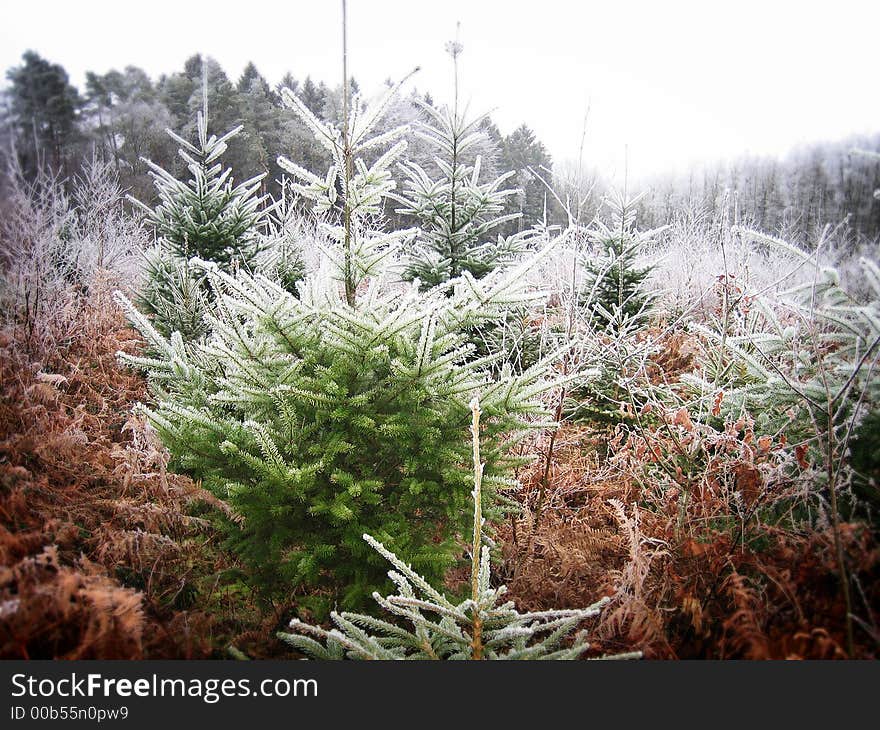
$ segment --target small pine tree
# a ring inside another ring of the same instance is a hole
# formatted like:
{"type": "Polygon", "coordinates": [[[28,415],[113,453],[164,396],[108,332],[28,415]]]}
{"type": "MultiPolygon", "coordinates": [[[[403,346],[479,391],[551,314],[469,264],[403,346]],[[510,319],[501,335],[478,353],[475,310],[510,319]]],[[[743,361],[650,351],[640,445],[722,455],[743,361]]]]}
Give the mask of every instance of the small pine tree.
{"type": "Polygon", "coordinates": [[[661,229],[644,232],[635,229],[634,211],[640,196],[629,200],[621,195],[612,195],[604,201],[611,212],[610,225],[599,221],[587,233],[593,249],[598,247],[600,254],[596,257],[590,252],[578,251],[576,255],[581,264],[582,276],[573,273],[578,325],[583,334],[583,356],[594,366],[586,381],[572,388],[564,406],[565,414],[574,420],[608,424],[631,423],[633,410],[639,410],[644,405],[646,395],[641,383],[631,376],[639,371],[650,350],[641,336],[651,316],[658,293],[647,289],[647,280],[653,267],[638,264],[646,246],[661,229]]]}
{"type": "Polygon", "coordinates": [[[380,215],[386,198],[396,187],[388,167],[407,149],[407,141],[402,138],[409,127],[402,125],[383,133],[373,134],[373,130],[384,114],[406,79],[388,89],[378,101],[362,110],[358,98],[349,100],[347,79],[344,89],[342,127],[336,127],[319,119],[291,89],[283,88],[280,93],[284,104],[294,112],[331,156],[331,166],[323,178],[280,155],[277,163],[293,177],[291,190],[314,203],[316,211],[323,220],[325,230],[339,245],[336,252],[341,256],[341,278],[347,304],[354,306],[357,286],[369,273],[369,269],[380,262],[389,249],[385,245],[408,235],[409,231],[400,231],[390,238],[369,232],[370,218],[380,215]],[[369,166],[358,155],[375,150],[394,143],[369,166]]]}
{"type": "MultiPolygon", "coordinates": [[[[470,597],[455,604],[411,567],[370,535],[364,534],[363,540],[394,567],[388,574],[399,590],[396,594],[384,598],[377,592],[372,593],[374,599],[391,620],[347,612],[330,614],[335,627],[329,630],[294,619],[289,626],[298,633],[278,633],[281,638],[298,650],[316,659],[394,660],[409,659],[449,660],[531,660],[576,659],[589,649],[584,632],[571,635],[582,622],[599,614],[602,607],[609,599],[602,599],[588,608],[519,613],[512,602],[499,603],[507,587],[492,588],[491,583],[490,552],[482,538],[482,484],[484,468],[480,454],[480,403],[475,396],[470,405],[472,412],[471,432],[474,474],[470,597]]],[[[607,658],[622,659],[639,658],[641,653],[636,652],[607,658]]]]}
{"type": "Polygon", "coordinates": [[[227,142],[242,130],[240,126],[218,138],[207,133],[207,111],[198,112],[198,145],[193,145],[168,129],[168,134],[181,146],[179,152],[191,174],[191,179],[186,182],[178,180],[170,173],[148,159],[143,160],[149,167],[159,199],[158,205],[152,208],[134,198],[128,198],[146,213],[146,220],[154,229],[158,237],[167,243],[168,250],[179,259],[195,257],[218,264],[230,270],[234,265],[247,265],[258,249],[258,233],[264,221],[267,196],[258,194],[264,173],[234,186],[231,168],[224,169],[218,160],[227,149],[227,142]]]}
{"type": "Polygon", "coordinates": [[[611,225],[599,221],[590,236],[600,251],[599,256],[586,261],[581,303],[589,309],[594,326],[618,331],[625,325],[630,326],[636,321],[643,323],[649,316],[656,294],[649,291],[646,284],[653,267],[639,264],[645,245],[657,231],[642,233],[635,229],[634,209],[641,196],[629,200],[622,196],[612,196],[605,201],[611,212],[611,225]]]}
{"type": "Polygon", "coordinates": [[[138,295],[138,303],[153,319],[158,330],[166,336],[178,329],[187,341],[198,339],[204,332],[204,315],[208,312],[210,292],[204,287],[204,271],[190,263],[191,258],[212,262],[228,270],[251,266],[260,247],[261,229],[265,226],[267,213],[267,196],[259,195],[262,174],[235,186],[230,168],[223,169],[219,160],[227,148],[227,142],[242,130],[240,126],[218,138],[208,134],[207,92],[203,96],[203,108],[197,115],[198,144],[192,144],[170,130],[168,135],[180,145],[179,154],[187,164],[191,179],[183,182],[147,158],[142,160],[148,165],[159,199],[153,208],[130,196],[129,200],[143,211],[158,240],[157,245],[147,256],[144,285],[138,295]]]}
{"type": "Polygon", "coordinates": [[[516,173],[510,171],[489,182],[480,182],[482,161],[480,156],[473,157],[474,151],[487,137],[481,126],[487,115],[468,121],[458,105],[458,57],[463,49],[458,41],[448,44],[447,49],[453,59],[456,89],[453,108],[438,110],[418,99],[416,103],[430,119],[415,134],[437,152],[434,161],[440,176],[433,175],[412,160],[401,165],[405,177],[402,192],[391,197],[403,206],[396,211],[419,222],[420,230],[411,249],[404,275],[407,280],[419,279],[425,288],[442,284],[467,271],[476,278],[484,276],[497,267],[511,262],[525,250],[532,237],[531,231],[505,237],[492,232],[506,222],[520,217],[519,213],[503,214],[506,199],[518,190],[504,188],[504,183],[516,173]]]}
{"type": "Polygon", "coordinates": [[[279,198],[269,211],[266,218],[266,231],[261,240],[260,249],[254,259],[254,269],[281,285],[287,291],[295,295],[298,291],[298,283],[305,277],[306,267],[304,258],[303,241],[306,237],[304,222],[293,205],[288,190],[289,182],[286,178],[281,180],[281,193],[279,198]]]}
{"type": "Polygon", "coordinates": [[[380,209],[392,182],[386,174],[388,157],[400,150],[400,142],[370,168],[359,164],[353,177],[350,150],[377,145],[391,137],[367,138],[376,107],[357,116],[345,135],[319,121],[288,89],[281,93],[333,152],[336,163],[323,179],[286,160],[279,161],[301,180],[294,187],[327,209],[342,202],[342,223],[325,223],[320,264],[298,285],[298,298],[266,276],[241,270],[233,275],[208,262],[193,261],[205,269],[215,303],[206,341],[186,344],[178,332],[166,339],[122,295],[118,298],[156,356],[123,359],[147,371],[157,404],[146,413],[173,455],[176,467],[192,474],[231,505],[244,521],[226,523],[230,542],[250,567],[254,582],[271,594],[294,586],[322,586],[345,607],[360,606],[384,580],[382,565],[360,538],[367,531],[408,556],[432,579],[439,579],[457,556],[456,538],[467,526],[467,482],[458,466],[468,458],[460,440],[469,420],[468,399],[482,389],[486,413],[487,494],[490,510],[495,490],[512,482],[512,468],[521,461],[511,455],[518,438],[502,439],[503,434],[523,435],[543,409],[537,397],[552,386],[545,361],[518,375],[489,373],[493,357],[475,358],[466,333],[477,325],[544,295],[528,288],[526,273],[550,252],[550,245],[515,269],[500,271],[479,281],[465,271],[450,289],[421,292],[415,285],[388,286],[406,230],[388,234],[369,228],[367,214],[380,209]]]}
{"type": "Polygon", "coordinates": [[[161,238],[154,247],[144,253],[144,281],[136,294],[136,301],[141,310],[151,315],[154,326],[165,336],[170,336],[172,332],[180,332],[188,342],[201,339],[208,331],[207,315],[211,309],[203,272],[190,264],[189,259],[178,257],[161,238]]]}

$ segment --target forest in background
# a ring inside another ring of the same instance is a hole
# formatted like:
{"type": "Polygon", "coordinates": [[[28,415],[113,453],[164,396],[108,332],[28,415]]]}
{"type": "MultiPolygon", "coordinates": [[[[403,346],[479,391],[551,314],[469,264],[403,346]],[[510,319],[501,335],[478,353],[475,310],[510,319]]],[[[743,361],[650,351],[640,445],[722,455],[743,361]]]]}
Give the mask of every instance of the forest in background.
{"type": "MultiPolygon", "coordinates": [[[[182,70],[154,79],[135,65],[101,74],[88,72],[84,90],[73,87],[63,66],[30,51],[24,55],[21,65],[6,71],[7,82],[0,103],[0,145],[7,150],[14,139],[24,173],[32,177],[40,164],[48,164],[69,178],[92,154],[112,163],[122,186],[138,199],[149,200],[155,195],[144,157],[179,175],[185,168],[165,130],[174,129],[186,137],[194,134],[195,114],[201,103],[201,57],[193,54],[182,70]]],[[[822,141],[793,150],[783,158],[745,156],[728,164],[709,162],[683,176],[658,176],[635,185],[635,192],[646,192],[637,213],[644,228],[659,227],[684,210],[703,210],[713,217],[734,199],[740,220],[803,246],[815,238],[826,224],[846,227],[841,237],[857,245],[876,242],[880,233],[880,211],[872,195],[880,185],[880,163],[855,151],[880,149],[880,135],[847,139],[822,141]]],[[[231,141],[226,159],[241,180],[265,172],[264,190],[278,197],[282,172],[277,163],[278,149],[286,151],[311,169],[329,163],[327,153],[281,102],[280,89],[286,87],[296,92],[311,111],[325,121],[338,122],[342,112],[342,87],[288,73],[274,85],[250,62],[238,80],[230,79],[216,60],[208,58],[208,95],[212,110],[211,130],[217,133],[242,125],[243,132],[231,141]]],[[[520,193],[506,202],[506,212],[520,212],[523,217],[501,229],[504,233],[539,222],[546,215],[550,224],[566,224],[563,202],[549,194],[545,182],[552,184],[562,198],[578,199],[578,214],[593,218],[610,186],[599,170],[567,160],[554,162],[545,146],[525,122],[504,136],[488,116],[480,125],[487,136],[481,154],[488,173],[511,170],[520,193]]],[[[415,90],[396,99],[379,126],[386,129],[422,118],[417,102],[435,105],[430,93],[415,90]]],[[[429,152],[411,138],[411,156],[422,161],[429,152]]],[[[353,77],[352,92],[360,90],[353,77]]]]}
{"type": "Polygon", "coordinates": [[[562,658],[610,655],[656,658],[875,658],[880,647],[877,524],[880,292],[877,241],[880,224],[880,136],[814,145],[780,160],[747,160],[653,183],[639,195],[611,189],[588,165],[556,165],[525,125],[505,138],[490,121],[397,89],[360,102],[354,80],[336,88],[289,76],[274,88],[252,66],[233,84],[215,61],[194,56],[180,72],[153,81],[136,68],[89,78],[85,92],[74,90],[61,67],[28,53],[9,78],[2,131],[9,164],[3,179],[0,458],[0,656],[20,658],[294,657],[353,658],[562,658]]]}

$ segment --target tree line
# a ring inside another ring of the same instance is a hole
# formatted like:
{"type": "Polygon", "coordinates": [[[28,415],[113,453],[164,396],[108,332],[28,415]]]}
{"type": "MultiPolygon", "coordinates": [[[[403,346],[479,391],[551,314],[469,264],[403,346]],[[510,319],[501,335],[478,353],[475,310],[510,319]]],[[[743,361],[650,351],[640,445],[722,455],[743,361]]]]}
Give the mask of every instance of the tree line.
{"type": "MultiPolygon", "coordinates": [[[[215,59],[193,54],[180,70],[154,79],[135,65],[101,74],[89,71],[82,91],[72,84],[64,67],[27,50],[20,65],[7,70],[8,85],[0,100],[0,141],[4,150],[13,149],[23,175],[32,179],[39,169],[52,169],[64,177],[73,176],[84,158],[94,155],[113,164],[123,186],[139,199],[150,200],[154,192],[144,157],[177,174],[185,167],[165,129],[174,129],[189,138],[195,136],[196,116],[206,90],[210,112],[209,131],[218,136],[240,125],[243,131],[231,142],[226,158],[239,181],[265,172],[264,192],[279,197],[283,172],[276,161],[280,153],[311,170],[327,166],[327,154],[301,122],[281,104],[280,89],[291,88],[321,121],[338,122],[342,113],[342,87],[288,73],[274,86],[250,62],[237,80],[231,79],[215,59]]],[[[685,209],[714,216],[727,206],[751,225],[799,243],[808,243],[824,225],[844,223],[856,238],[874,240],[880,237],[880,202],[873,194],[880,186],[880,159],[861,152],[880,150],[880,134],[800,147],[785,158],[747,157],[724,164],[708,164],[683,176],[660,176],[641,185],[647,193],[637,211],[640,228],[660,226],[685,209]]],[[[508,235],[543,220],[564,225],[575,203],[580,217],[592,219],[610,187],[598,173],[576,181],[554,166],[546,147],[525,123],[504,136],[488,115],[480,125],[488,137],[477,151],[488,174],[515,171],[512,182],[521,192],[507,200],[505,212],[522,212],[521,218],[507,223],[501,232],[508,235]]],[[[386,130],[425,117],[421,104],[435,105],[430,93],[413,92],[396,100],[379,125],[386,130]]],[[[430,166],[430,149],[411,136],[411,156],[430,166]]],[[[350,79],[352,92],[360,90],[356,79],[350,79]]],[[[393,206],[385,212],[396,216],[393,206]]]]}
{"type": "MultiPolygon", "coordinates": [[[[131,66],[101,74],[88,71],[84,90],[76,89],[62,65],[48,61],[32,50],[24,53],[21,65],[7,70],[8,87],[3,93],[2,134],[4,151],[14,147],[23,175],[32,179],[39,169],[49,168],[67,177],[75,173],[84,157],[96,155],[114,165],[122,185],[143,201],[155,195],[144,157],[176,174],[183,172],[184,163],[177,155],[176,144],[164,131],[171,128],[186,138],[194,138],[197,112],[207,91],[210,133],[218,136],[240,125],[243,129],[230,144],[225,158],[239,181],[265,172],[264,191],[276,197],[281,193],[282,170],[276,160],[281,153],[309,169],[327,167],[327,154],[301,122],[281,102],[280,89],[291,88],[320,120],[337,123],[342,114],[342,87],[287,73],[275,86],[250,62],[237,80],[231,79],[216,60],[198,55],[188,58],[182,70],[153,79],[142,69],[131,66]]],[[[529,167],[549,169],[553,163],[544,145],[525,123],[505,136],[488,116],[481,125],[488,138],[479,150],[484,170],[517,170],[523,193],[509,203],[513,212],[523,212],[525,227],[543,214],[543,191],[540,182],[521,173],[529,167]]],[[[387,130],[425,116],[417,102],[435,106],[430,94],[414,91],[398,98],[379,123],[387,130]]],[[[418,137],[412,140],[416,156],[429,156],[429,148],[420,149],[418,137]]],[[[357,95],[359,84],[351,78],[350,89],[357,95]]]]}

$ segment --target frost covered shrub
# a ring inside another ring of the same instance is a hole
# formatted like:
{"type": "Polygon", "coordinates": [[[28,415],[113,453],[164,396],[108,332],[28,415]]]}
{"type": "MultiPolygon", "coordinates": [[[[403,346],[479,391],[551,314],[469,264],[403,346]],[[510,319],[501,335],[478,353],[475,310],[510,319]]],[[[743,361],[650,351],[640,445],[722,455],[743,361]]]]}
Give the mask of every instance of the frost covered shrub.
{"type": "Polygon", "coordinates": [[[256,583],[272,592],[295,585],[331,586],[344,607],[359,606],[384,580],[383,562],[360,539],[368,531],[392,550],[407,555],[426,576],[438,581],[457,555],[456,537],[467,527],[468,478],[460,467],[468,453],[461,440],[469,418],[468,399],[480,391],[486,416],[485,447],[489,504],[496,488],[510,481],[515,460],[508,455],[514,442],[500,437],[529,428],[527,417],[542,412],[534,397],[549,387],[542,366],[518,376],[489,377],[486,360],[474,360],[462,331],[489,312],[497,311],[514,292],[518,272],[480,284],[467,276],[450,296],[420,294],[416,288],[382,293],[371,289],[351,308],[335,288],[309,278],[298,299],[267,278],[240,273],[235,277],[213,269],[208,274],[218,302],[206,343],[184,344],[178,333],[166,340],[128,303],[129,315],[158,357],[125,359],[147,369],[157,402],[148,415],[173,455],[176,468],[186,471],[231,505],[244,521],[227,523],[229,543],[249,563],[256,583]]]}
{"type": "Polygon", "coordinates": [[[817,431],[834,436],[842,445],[880,401],[880,378],[876,377],[880,347],[880,270],[875,260],[862,258],[862,288],[871,293],[858,299],[841,286],[839,273],[832,267],[822,265],[815,256],[775,238],[755,232],[743,231],[744,236],[784,252],[810,273],[788,288],[773,295],[728,284],[723,287],[723,305],[707,325],[692,323],[691,328],[707,340],[701,376],[687,376],[686,382],[719,413],[736,415],[744,410],[755,414],[757,428],[766,433],[788,433],[789,442],[821,447],[822,439],[815,441],[817,431]]]}
{"type": "Polygon", "coordinates": [[[322,123],[287,89],[283,99],[331,150],[334,164],[322,178],[281,157],[281,164],[295,177],[294,192],[314,200],[319,211],[328,215],[317,265],[298,286],[298,297],[267,276],[240,270],[234,275],[209,262],[192,261],[205,270],[214,304],[205,339],[186,343],[179,332],[165,337],[122,296],[120,301],[156,356],[124,359],[147,370],[156,405],[146,411],[176,463],[228,503],[241,519],[226,521],[228,541],[249,566],[254,583],[271,595],[294,586],[324,587],[344,607],[360,606],[385,579],[383,562],[360,538],[365,531],[411,560],[427,577],[438,581],[458,553],[456,539],[467,526],[468,477],[459,468],[469,455],[462,438],[469,421],[469,399],[480,392],[486,416],[485,442],[487,496],[491,512],[496,488],[511,482],[515,439],[501,439],[502,434],[522,434],[541,409],[536,397],[551,386],[544,362],[519,375],[489,373],[494,358],[475,358],[466,334],[471,328],[543,296],[527,286],[527,270],[549,252],[550,245],[518,268],[497,272],[478,281],[467,272],[442,287],[422,292],[416,284],[389,286],[400,260],[400,246],[412,231],[383,232],[369,225],[393,185],[386,167],[405,147],[400,141],[370,167],[350,155],[394,140],[394,135],[368,136],[387,98],[356,115],[342,131],[322,123]]]}
{"type": "Polygon", "coordinates": [[[72,316],[78,308],[78,298],[90,289],[98,272],[112,272],[120,284],[130,286],[137,281],[140,255],[147,243],[144,233],[124,209],[124,195],[112,165],[94,158],[87,161],[69,183],[42,170],[32,182],[26,181],[13,156],[7,173],[4,213],[0,220],[0,319],[25,328],[28,347],[38,349],[49,344],[51,330],[58,333],[60,321],[70,316],[70,327],[77,327],[72,316]]]}
{"type": "MultiPolygon", "coordinates": [[[[602,599],[588,608],[519,613],[512,602],[500,603],[507,587],[492,587],[489,547],[482,545],[482,482],[484,467],[481,458],[479,430],[481,413],[478,398],[471,401],[474,474],[470,596],[461,602],[453,602],[409,565],[368,534],[362,538],[393,567],[388,574],[397,587],[398,593],[383,598],[377,591],[372,596],[386,614],[385,619],[347,612],[330,614],[335,628],[329,630],[294,619],[289,626],[297,633],[279,633],[280,638],[306,654],[318,659],[392,660],[413,659],[444,660],[532,660],[576,659],[589,649],[584,632],[573,634],[583,621],[596,616],[610,599],[602,599]]],[[[642,654],[636,652],[608,658],[619,659],[638,658],[642,654]]]]}

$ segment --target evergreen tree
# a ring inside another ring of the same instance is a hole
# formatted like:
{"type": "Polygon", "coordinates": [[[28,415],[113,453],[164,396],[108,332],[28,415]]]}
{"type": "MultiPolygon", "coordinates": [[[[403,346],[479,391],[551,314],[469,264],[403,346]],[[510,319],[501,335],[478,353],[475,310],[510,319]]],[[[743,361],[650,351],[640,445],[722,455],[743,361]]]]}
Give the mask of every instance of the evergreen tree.
{"type": "MultiPolygon", "coordinates": [[[[358,279],[365,277],[372,266],[384,256],[381,250],[386,237],[369,235],[367,229],[368,219],[381,213],[386,196],[394,189],[395,183],[388,169],[408,146],[402,138],[407,128],[403,125],[375,135],[374,129],[405,80],[388,90],[374,105],[361,109],[359,98],[349,99],[347,83],[344,90],[343,119],[340,126],[323,122],[289,89],[281,90],[282,100],[301,120],[330,155],[332,163],[324,179],[283,156],[278,158],[279,165],[293,176],[292,191],[313,202],[317,213],[337,225],[328,225],[326,229],[333,238],[341,244],[341,269],[346,301],[353,306],[358,279]],[[368,167],[360,155],[393,142],[395,143],[368,167]],[[357,271],[358,262],[370,262],[365,270],[357,271]]],[[[392,238],[396,239],[408,235],[410,231],[399,231],[392,238]]]]}
{"type": "Polygon", "coordinates": [[[194,145],[167,129],[171,138],[181,145],[179,153],[188,166],[191,180],[184,182],[146,158],[160,202],[153,208],[130,196],[129,200],[143,210],[158,239],[157,248],[147,256],[146,281],[137,299],[145,311],[153,315],[156,328],[166,336],[177,329],[190,339],[197,339],[205,330],[203,319],[208,292],[202,284],[204,269],[189,262],[192,257],[228,268],[250,267],[260,246],[260,231],[266,219],[265,196],[258,195],[262,174],[235,186],[230,167],[224,170],[219,160],[225,151],[227,141],[241,130],[239,126],[219,138],[207,132],[207,93],[197,117],[198,139],[194,145]]]}
{"type": "Polygon", "coordinates": [[[507,200],[507,211],[522,214],[516,221],[506,224],[505,229],[515,231],[534,225],[543,220],[547,194],[546,187],[532,171],[541,175],[548,174],[552,164],[551,158],[544,146],[529,127],[524,124],[517,128],[503,140],[501,147],[502,153],[502,162],[504,169],[516,171],[516,182],[519,194],[507,200]]]}
{"type": "Polygon", "coordinates": [[[176,151],[173,142],[165,132],[173,123],[169,112],[146,73],[137,67],[129,66],[121,72],[113,70],[105,74],[87,73],[85,114],[90,121],[88,127],[90,136],[98,143],[97,149],[104,159],[111,159],[122,184],[136,197],[145,199],[152,195],[154,188],[142,158],[164,161],[172,160],[176,151]]]}
{"type": "Polygon", "coordinates": [[[207,102],[197,117],[197,141],[194,145],[168,129],[169,136],[181,146],[179,153],[186,163],[191,176],[188,182],[181,181],[151,160],[143,160],[150,168],[159,199],[158,205],[151,207],[134,198],[129,199],[145,212],[148,223],[155,229],[157,236],[167,242],[173,254],[180,258],[196,257],[230,267],[235,262],[245,265],[256,252],[258,231],[264,217],[263,206],[267,198],[258,194],[263,173],[235,186],[231,168],[224,169],[219,159],[227,149],[227,142],[241,131],[241,127],[236,127],[222,136],[208,135],[207,102]]]}
{"type": "Polygon", "coordinates": [[[192,115],[190,100],[199,90],[202,64],[201,56],[195,55],[185,61],[184,71],[161,77],[158,84],[162,100],[173,117],[173,128],[182,129],[190,122],[192,115]]]}
{"type": "Polygon", "coordinates": [[[521,461],[510,454],[518,439],[501,439],[502,434],[524,434],[534,415],[544,412],[536,397],[550,387],[546,362],[516,377],[507,371],[494,378],[487,369],[493,358],[475,359],[465,333],[476,324],[543,295],[528,288],[525,273],[540,257],[477,282],[467,271],[450,289],[421,292],[414,286],[388,286],[400,242],[410,231],[383,233],[367,225],[393,184],[386,168],[405,145],[399,140],[370,167],[349,155],[394,142],[404,130],[369,136],[389,97],[351,116],[342,130],[325,125],[287,89],[284,100],[298,112],[333,156],[333,167],[322,178],[283,158],[281,162],[298,180],[291,186],[328,215],[319,266],[299,285],[299,299],[267,277],[241,270],[235,275],[203,262],[217,304],[205,342],[185,343],[179,332],[166,339],[122,296],[120,300],[156,356],[125,359],[147,369],[157,405],[147,413],[180,468],[189,472],[229,503],[244,520],[226,522],[231,546],[242,555],[256,584],[272,594],[293,586],[323,586],[346,607],[360,606],[383,581],[384,568],[360,538],[366,530],[411,560],[432,579],[439,580],[457,555],[456,538],[467,526],[467,480],[459,467],[468,457],[461,438],[469,421],[468,399],[480,391],[487,416],[485,439],[487,500],[492,511],[495,489],[511,482],[512,468],[521,461]]]}
{"type": "MultiPolygon", "coordinates": [[[[493,660],[576,659],[590,648],[582,631],[566,641],[583,621],[596,616],[609,599],[605,598],[586,609],[553,610],[520,614],[512,602],[499,603],[507,587],[492,587],[489,547],[482,544],[482,483],[484,468],[481,458],[479,429],[481,410],[477,397],[471,401],[472,417],[471,427],[474,474],[470,597],[458,603],[451,601],[427,580],[375,538],[364,533],[363,540],[393,566],[388,575],[398,588],[397,594],[383,598],[377,591],[372,597],[389,616],[389,620],[347,612],[330,614],[335,627],[329,630],[294,619],[289,626],[298,633],[279,633],[280,637],[297,649],[317,659],[366,659],[493,660]]],[[[608,658],[618,659],[639,658],[641,654],[637,652],[608,658]]]]}
{"type": "Polygon", "coordinates": [[[599,220],[587,233],[590,248],[576,251],[576,259],[581,265],[573,277],[575,309],[572,313],[583,333],[581,357],[593,365],[587,377],[572,389],[564,405],[567,417],[577,420],[614,424],[631,422],[633,409],[637,410],[647,402],[647,395],[640,381],[633,377],[651,350],[642,337],[659,292],[647,290],[647,280],[652,268],[639,263],[644,254],[644,248],[660,230],[641,232],[635,229],[635,210],[640,197],[629,199],[613,193],[604,200],[611,213],[609,225],[599,220]]]}
{"type": "Polygon", "coordinates": [[[303,83],[299,97],[308,109],[314,114],[319,117],[323,114],[326,98],[327,90],[326,85],[322,82],[317,86],[308,75],[303,83]]]}
{"type": "Polygon", "coordinates": [[[657,231],[639,232],[635,227],[634,210],[641,196],[631,199],[618,195],[613,195],[605,200],[611,212],[610,226],[599,220],[590,235],[600,252],[598,256],[589,258],[586,262],[581,301],[589,310],[594,326],[618,331],[625,326],[631,327],[636,321],[643,322],[649,316],[656,293],[648,290],[646,284],[653,267],[640,264],[639,260],[644,254],[644,247],[657,231]]]}
{"type": "Polygon", "coordinates": [[[453,107],[438,110],[427,104],[416,101],[429,119],[415,134],[434,148],[439,177],[434,177],[417,163],[409,162],[401,165],[405,178],[401,194],[393,196],[402,205],[396,212],[413,218],[421,228],[412,249],[404,276],[410,280],[418,278],[425,287],[436,286],[467,272],[478,278],[484,276],[500,265],[511,262],[527,245],[530,234],[520,234],[506,238],[493,233],[499,226],[518,217],[518,213],[503,215],[506,198],[516,194],[516,190],[503,188],[504,183],[515,173],[509,172],[490,182],[480,182],[482,160],[478,155],[472,165],[465,162],[474,147],[487,139],[481,127],[487,117],[467,121],[458,104],[458,59],[462,46],[454,41],[446,47],[453,59],[456,90],[453,107]]]}
{"type": "Polygon", "coordinates": [[[32,51],[23,53],[23,65],[10,69],[6,75],[11,84],[10,95],[10,105],[20,141],[18,149],[23,169],[28,176],[34,176],[41,165],[48,164],[57,172],[62,172],[69,146],[75,137],[77,114],[82,102],[77,91],[69,82],[67,73],[61,65],[51,63],[32,51]]]}
{"type": "Polygon", "coordinates": [[[251,62],[245,70],[237,85],[242,111],[242,157],[244,166],[234,168],[241,174],[254,175],[263,172],[267,174],[263,181],[263,190],[277,197],[280,193],[280,180],[283,170],[278,166],[273,151],[284,148],[283,120],[279,94],[275,92],[251,62]]]}

